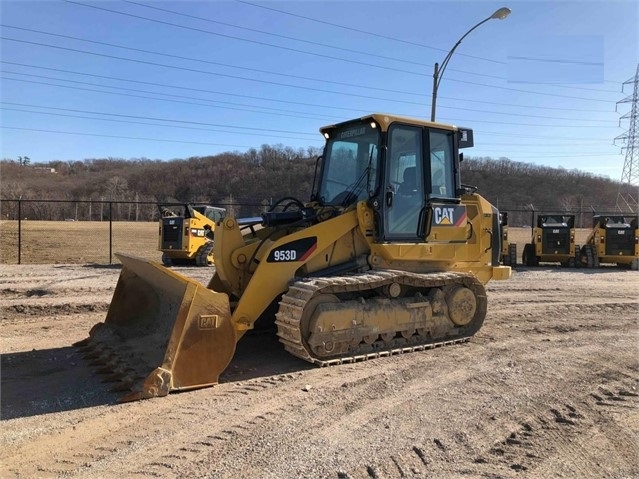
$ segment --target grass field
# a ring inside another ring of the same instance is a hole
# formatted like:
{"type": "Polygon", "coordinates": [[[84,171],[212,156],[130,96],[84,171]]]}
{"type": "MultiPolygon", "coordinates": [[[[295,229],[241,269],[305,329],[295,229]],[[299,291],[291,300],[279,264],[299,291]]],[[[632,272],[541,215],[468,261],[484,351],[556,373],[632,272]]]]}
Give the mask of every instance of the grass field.
{"type": "MultiPolygon", "coordinates": [[[[110,246],[109,222],[41,221],[23,221],[21,227],[21,264],[45,264],[68,263],[72,264],[95,263],[100,264],[119,263],[114,254],[111,258],[110,253],[122,252],[149,259],[160,260],[162,255],[158,250],[158,222],[112,222],[112,242],[110,246]]],[[[0,221],[0,264],[18,264],[18,221],[6,221],[0,221]]],[[[530,240],[531,228],[509,228],[509,239],[518,245],[518,260],[520,262],[524,244],[530,240]]],[[[577,229],[576,243],[583,245],[590,230],[586,229],[577,229]]]]}
{"type": "MultiPolygon", "coordinates": [[[[111,259],[114,264],[118,262],[114,254],[110,259],[110,253],[123,252],[150,259],[160,260],[161,254],[158,250],[158,222],[112,222],[112,241],[110,245],[110,231],[109,222],[55,221],[22,221],[20,235],[21,249],[20,253],[21,263],[30,264],[68,263],[75,264],[87,263],[108,264],[111,259]]],[[[0,221],[0,264],[18,264],[18,221],[0,221]]]]}

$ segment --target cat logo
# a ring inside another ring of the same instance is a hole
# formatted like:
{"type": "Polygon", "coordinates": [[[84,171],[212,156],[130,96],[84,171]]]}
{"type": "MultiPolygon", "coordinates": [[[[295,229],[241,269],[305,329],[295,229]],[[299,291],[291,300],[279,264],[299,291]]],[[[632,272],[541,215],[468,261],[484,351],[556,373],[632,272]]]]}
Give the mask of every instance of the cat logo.
{"type": "Polygon", "coordinates": [[[466,222],[467,218],[466,207],[462,205],[454,206],[442,205],[433,207],[433,224],[439,226],[461,226],[466,222]]]}
{"type": "Polygon", "coordinates": [[[207,330],[208,329],[214,329],[218,328],[220,323],[220,319],[218,315],[200,315],[199,322],[199,329],[207,330]]]}

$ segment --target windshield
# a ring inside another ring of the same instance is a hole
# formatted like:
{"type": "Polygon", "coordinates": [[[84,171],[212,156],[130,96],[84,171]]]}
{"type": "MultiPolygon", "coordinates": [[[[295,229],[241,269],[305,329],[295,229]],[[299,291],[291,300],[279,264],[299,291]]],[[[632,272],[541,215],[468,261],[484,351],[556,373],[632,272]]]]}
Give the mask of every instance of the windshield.
{"type": "Polygon", "coordinates": [[[318,198],[323,204],[340,205],[345,206],[359,200],[367,199],[377,186],[378,156],[378,148],[380,137],[378,128],[374,128],[368,123],[363,122],[353,124],[331,131],[324,152],[322,170],[322,177],[319,187],[318,198]]]}
{"type": "Polygon", "coordinates": [[[209,219],[217,223],[223,219],[225,214],[225,209],[212,207],[206,207],[204,215],[209,219]]]}

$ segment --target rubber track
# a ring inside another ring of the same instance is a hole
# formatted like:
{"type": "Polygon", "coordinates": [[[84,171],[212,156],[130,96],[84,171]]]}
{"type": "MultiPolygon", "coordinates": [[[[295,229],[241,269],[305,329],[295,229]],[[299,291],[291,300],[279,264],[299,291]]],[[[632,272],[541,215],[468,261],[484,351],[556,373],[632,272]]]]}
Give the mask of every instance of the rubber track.
{"type": "Polygon", "coordinates": [[[318,294],[336,294],[372,290],[394,282],[420,288],[440,287],[453,284],[478,285],[483,286],[474,275],[452,272],[421,274],[390,270],[386,270],[346,276],[328,277],[298,280],[290,286],[288,291],[281,299],[275,322],[278,328],[278,335],[286,350],[295,356],[320,366],[325,366],[362,361],[387,356],[406,353],[466,342],[473,334],[458,338],[373,351],[366,353],[326,360],[317,359],[304,345],[300,325],[304,307],[312,297],[318,294]]]}
{"type": "Polygon", "coordinates": [[[198,266],[209,266],[208,260],[208,256],[214,248],[214,242],[210,241],[201,246],[198,250],[195,257],[195,264],[198,266]]]}

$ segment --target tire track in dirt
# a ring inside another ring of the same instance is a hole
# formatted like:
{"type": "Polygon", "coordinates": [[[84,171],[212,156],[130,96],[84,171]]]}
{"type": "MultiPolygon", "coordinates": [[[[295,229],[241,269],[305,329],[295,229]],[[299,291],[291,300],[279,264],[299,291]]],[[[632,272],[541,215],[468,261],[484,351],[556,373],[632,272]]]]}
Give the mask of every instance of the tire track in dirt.
{"type": "MultiPolygon", "coordinates": [[[[245,436],[246,425],[277,417],[281,411],[294,407],[295,403],[285,406],[281,406],[281,394],[270,391],[284,386],[288,397],[295,393],[302,402],[307,397],[302,390],[303,382],[298,373],[279,377],[263,378],[242,383],[220,385],[211,389],[176,395],[154,400],[118,406],[107,406],[110,428],[96,427],[104,421],[102,415],[88,419],[70,429],[56,430],[54,436],[40,436],[36,445],[24,447],[6,459],[6,463],[19,462],[21,457],[29,457],[28,463],[20,464],[21,472],[36,475],[60,475],[88,477],[115,468],[124,471],[127,463],[144,464],[165,478],[168,470],[175,468],[183,471],[200,456],[210,452],[200,446],[245,436]],[[223,411],[223,419],[216,418],[214,422],[205,421],[203,425],[177,431],[174,426],[184,421],[185,416],[197,416],[206,420],[210,411],[223,411]],[[67,451],[60,448],[60,444],[74,444],[76,436],[82,438],[81,447],[75,446],[67,451]],[[56,459],[51,458],[48,453],[38,455],[38,451],[50,451],[56,449],[56,459]],[[264,401],[261,393],[266,391],[268,400],[264,401]],[[147,403],[153,403],[153,407],[146,412],[147,403]],[[297,382],[292,388],[286,384],[292,381],[297,382]],[[199,406],[190,405],[194,400],[199,406]],[[149,431],[148,424],[155,424],[149,431]],[[134,416],[133,422],[126,419],[134,416]],[[171,454],[176,450],[181,451],[177,454],[171,454]],[[111,444],[108,449],[103,444],[111,444]],[[149,457],[155,458],[147,463],[149,457]]],[[[338,381],[342,381],[337,374],[328,374],[338,381]]],[[[147,474],[147,468],[143,467],[142,474],[147,474]]],[[[129,470],[137,475],[142,472],[129,470]]]]}
{"type": "MultiPolygon", "coordinates": [[[[257,348],[253,354],[256,360],[228,373],[225,383],[215,387],[132,404],[81,407],[2,421],[0,458],[3,477],[170,477],[260,478],[309,477],[319,478],[478,477],[528,478],[564,476],[592,479],[611,476],[614,470],[636,477],[638,416],[637,383],[639,360],[636,356],[637,299],[625,273],[602,274],[596,287],[567,273],[554,273],[538,296],[525,286],[544,277],[542,273],[514,278],[520,282],[515,293],[508,282],[496,283],[490,295],[487,323],[470,343],[429,351],[322,369],[310,369],[302,364],[291,374],[268,373],[269,360],[281,361],[281,355],[269,356],[257,348]],[[613,299],[624,290],[626,299],[613,299]],[[501,447],[503,454],[490,452],[501,447]]],[[[18,317],[3,323],[3,336],[16,337],[16,347],[30,348],[29,332],[56,321],[51,317],[23,325],[18,317]]],[[[64,316],[58,337],[36,337],[38,344],[67,343],[74,314],[64,316]]]]}
{"type": "MultiPolygon", "coordinates": [[[[593,451],[592,444],[606,445],[610,437],[602,437],[598,430],[602,421],[608,421],[586,406],[578,408],[568,403],[559,403],[553,406],[539,405],[526,411],[525,419],[520,420],[518,428],[511,430],[489,448],[477,451],[470,447],[468,436],[461,433],[447,441],[437,438],[424,444],[414,445],[410,448],[379,462],[366,464],[351,472],[339,470],[337,476],[350,479],[392,477],[428,477],[439,472],[436,468],[437,462],[454,463],[456,457],[471,455],[476,471],[469,471],[463,466],[446,469],[446,476],[469,475],[476,477],[523,477],[556,477],[560,475],[570,477],[606,477],[616,472],[623,475],[622,468],[636,458],[637,446],[634,435],[628,431],[615,434],[614,441],[622,449],[616,451],[619,457],[613,458],[583,451],[593,451]],[[570,466],[559,472],[557,466],[566,457],[571,458],[570,466]],[[457,451],[459,445],[465,447],[465,451],[457,451]]],[[[628,475],[622,477],[631,477],[633,470],[627,470],[628,475]]],[[[618,425],[610,423],[610,429],[614,430],[618,425]]],[[[639,402],[635,400],[634,409],[639,402]]]]}
{"type": "MultiPolygon", "coordinates": [[[[82,423],[56,431],[52,434],[39,437],[36,444],[21,447],[6,459],[7,463],[20,464],[21,473],[31,477],[45,474],[89,477],[92,473],[100,477],[101,471],[119,470],[124,472],[127,463],[142,465],[149,456],[153,457],[163,448],[173,450],[180,444],[184,452],[198,450],[190,446],[193,441],[201,441],[213,434],[221,434],[232,429],[235,424],[242,424],[246,418],[243,411],[238,408],[228,408],[222,419],[199,427],[180,428],[175,426],[194,417],[206,419],[212,411],[218,411],[218,403],[225,404],[240,395],[245,402],[248,397],[244,388],[231,384],[196,392],[171,396],[159,399],[117,406],[107,406],[103,412],[109,416],[108,425],[104,425],[102,414],[85,419],[82,423]],[[56,451],[56,459],[44,451],[56,451]],[[82,438],[79,448],[75,443],[74,438],[82,438]],[[20,463],[23,457],[29,457],[27,463],[20,463]],[[60,445],[70,445],[67,450],[60,445]],[[207,429],[200,432],[200,427],[207,429]]],[[[254,395],[248,403],[260,403],[260,395],[254,395]]],[[[162,452],[156,462],[162,463],[162,452]]],[[[269,403],[259,406],[268,409],[269,403]]],[[[247,403],[236,401],[246,407],[247,403]]]]}
{"type": "MultiPolygon", "coordinates": [[[[286,416],[306,401],[306,395],[299,392],[307,377],[300,373],[292,390],[286,387],[280,392],[288,396],[297,394],[298,401],[291,400],[286,407],[282,407],[279,398],[272,398],[271,389],[279,384],[277,378],[269,378],[222,386],[206,391],[200,391],[151,401],[162,405],[152,411],[137,419],[134,425],[126,424],[119,430],[112,430],[91,440],[83,435],[84,445],[72,458],[62,456],[55,465],[39,466],[39,472],[45,473],[90,476],[114,469],[122,470],[130,463],[146,465],[142,468],[129,469],[130,473],[171,477],[172,471],[188,471],[195,467],[204,467],[213,451],[235,449],[237,443],[250,442],[256,437],[254,430],[280,416],[286,416]],[[193,415],[204,419],[204,425],[175,432],[175,426],[193,415]],[[162,423],[142,434],[131,434],[154,417],[164,417],[162,423]],[[216,419],[215,424],[208,423],[206,412],[212,410],[224,410],[223,420],[216,419]],[[101,449],[106,440],[115,445],[113,455],[101,449]],[[263,403],[262,393],[269,392],[270,402],[263,403]],[[219,441],[229,443],[229,447],[221,447],[219,441]],[[201,401],[205,392],[213,395],[201,401]],[[191,405],[192,400],[198,402],[200,407],[191,405]],[[171,434],[166,438],[165,425],[171,434]],[[173,405],[167,403],[177,397],[173,405]]],[[[425,378],[416,372],[414,359],[407,355],[395,357],[392,367],[385,367],[385,376],[378,375],[377,368],[385,358],[370,367],[361,363],[349,366],[344,375],[341,367],[320,370],[322,387],[327,392],[310,404],[306,403],[306,413],[311,419],[304,424],[313,436],[318,429],[329,438],[354,432],[377,420],[380,415],[402,408],[405,403],[418,400],[442,386],[434,383],[425,389],[421,383],[425,378]],[[348,399],[343,402],[345,411],[350,407],[351,414],[327,427],[321,414],[326,409],[322,399],[344,389],[350,389],[348,399]],[[399,389],[381,383],[390,377],[403,377],[403,386],[399,389]],[[367,405],[362,412],[355,407],[362,400],[367,405]],[[409,397],[395,404],[402,391],[409,397]]],[[[471,376],[478,377],[474,388],[497,392],[504,389],[504,382],[485,369],[481,374],[469,370],[457,371],[443,370],[441,382],[462,384],[471,376]]],[[[366,473],[380,474],[390,468],[390,463],[397,469],[396,461],[402,469],[411,470],[420,466],[409,463],[405,464],[397,457],[388,464],[368,464],[366,473]]],[[[421,462],[430,455],[423,445],[415,445],[412,450],[421,462]],[[424,452],[421,459],[416,451],[424,452]]],[[[424,353],[425,362],[434,365],[441,359],[428,356],[424,353]]],[[[443,356],[465,356],[456,348],[453,353],[444,352],[443,356]]],[[[520,339],[512,339],[510,349],[516,349],[520,339]]],[[[441,455],[444,442],[438,439],[440,445],[435,452],[441,455]]],[[[83,425],[84,430],[94,430],[94,424],[83,425]]],[[[473,349],[472,343],[464,347],[467,353],[473,349]]],[[[118,424],[124,420],[120,417],[111,421],[118,424]]],[[[303,434],[297,441],[309,439],[303,434]]],[[[495,365],[490,363],[483,366],[490,368],[495,365]]],[[[123,411],[118,416],[128,416],[123,411]]],[[[50,446],[40,445],[46,449],[50,446]]]]}
{"type": "MultiPolygon", "coordinates": [[[[465,449],[459,456],[474,457],[474,467],[487,477],[514,477],[527,470],[535,477],[556,477],[555,471],[549,470],[543,473],[537,472],[544,457],[554,464],[566,457],[575,457],[578,464],[568,471],[571,477],[586,477],[593,474],[600,478],[611,472],[601,465],[603,458],[581,453],[590,449],[587,439],[592,431],[597,429],[600,419],[587,420],[581,409],[587,405],[577,407],[570,403],[576,398],[568,400],[562,398],[562,390],[571,386],[558,384],[543,391],[542,396],[532,408],[522,404],[517,406],[517,412],[525,416],[520,421],[520,428],[511,430],[489,448],[486,443],[481,450],[481,438],[462,430],[447,439],[435,438],[426,443],[414,444],[411,449],[392,455],[386,460],[370,463],[351,471],[340,470],[341,477],[356,478],[427,476],[438,470],[436,462],[454,463],[458,452],[450,448],[448,444],[457,445],[461,442],[465,449]],[[548,405],[548,398],[556,398],[556,404],[548,405]]],[[[482,377],[475,377],[475,382],[489,395],[504,390],[504,383],[489,372],[482,377]]],[[[622,457],[621,464],[632,464],[633,451],[637,454],[637,445],[633,443],[631,434],[622,437],[615,435],[614,440],[624,446],[625,454],[619,453],[622,457]]],[[[615,393],[601,393],[606,397],[613,397],[617,405],[620,398],[634,397],[634,385],[626,384],[615,393]]],[[[611,377],[611,367],[619,366],[610,361],[593,378],[611,377]]],[[[573,381],[579,383],[584,379],[591,379],[592,368],[578,368],[583,378],[576,376],[573,381]]],[[[500,420],[495,427],[480,431],[482,435],[498,435],[500,420]]],[[[445,469],[446,474],[473,474],[461,468],[445,469]]],[[[616,377],[626,378],[633,370],[617,371],[616,377]]],[[[474,388],[464,388],[465,394],[473,394],[474,388]]],[[[473,423],[475,419],[470,412],[468,422],[473,423]]],[[[584,358],[584,362],[592,362],[584,358]]]]}

